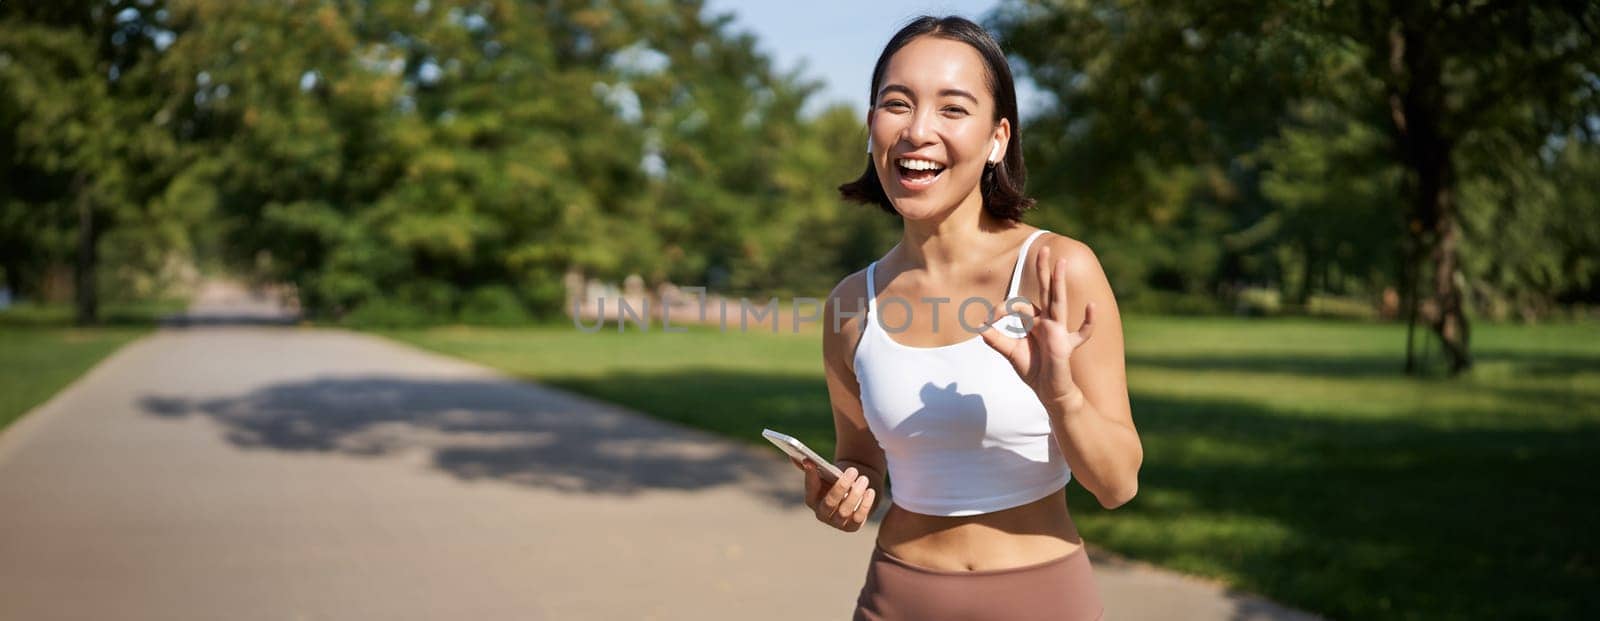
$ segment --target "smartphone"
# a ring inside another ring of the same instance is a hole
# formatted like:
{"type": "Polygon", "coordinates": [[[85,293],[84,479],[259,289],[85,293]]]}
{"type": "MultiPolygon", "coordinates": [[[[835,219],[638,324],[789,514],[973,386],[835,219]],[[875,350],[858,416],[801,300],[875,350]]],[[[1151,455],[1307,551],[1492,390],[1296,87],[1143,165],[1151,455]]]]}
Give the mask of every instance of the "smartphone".
{"type": "Polygon", "coordinates": [[[835,466],[798,440],[788,435],[768,429],[764,429],[762,435],[780,449],[797,461],[802,461],[810,460],[817,466],[819,475],[824,482],[831,484],[841,478],[843,473],[835,466]]]}

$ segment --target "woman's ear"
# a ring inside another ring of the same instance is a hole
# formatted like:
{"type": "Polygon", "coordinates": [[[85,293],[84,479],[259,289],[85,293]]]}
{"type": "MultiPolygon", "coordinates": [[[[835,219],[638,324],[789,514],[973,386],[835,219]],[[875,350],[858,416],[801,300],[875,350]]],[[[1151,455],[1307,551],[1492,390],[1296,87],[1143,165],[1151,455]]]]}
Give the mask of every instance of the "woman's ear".
{"type": "Polygon", "coordinates": [[[989,164],[993,165],[997,165],[1004,156],[1003,149],[1003,145],[1008,145],[1010,136],[1010,127],[1008,119],[1001,119],[1000,123],[996,126],[995,132],[993,137],[994,145],[988,160],[989,164]]]}

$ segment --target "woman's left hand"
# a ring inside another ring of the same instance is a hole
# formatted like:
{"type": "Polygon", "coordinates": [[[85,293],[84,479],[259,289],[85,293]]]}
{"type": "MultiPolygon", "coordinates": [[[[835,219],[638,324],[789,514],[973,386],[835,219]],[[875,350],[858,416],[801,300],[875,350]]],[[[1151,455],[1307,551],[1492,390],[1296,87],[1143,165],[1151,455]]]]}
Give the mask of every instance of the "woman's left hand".
{"type": "Polygon", "coordinates": [[[1068,405],[1082,396],[1073,380],[1070,364],[1071,353],[1091,338],[1093,302],[1085,306],[1084,319],[1077,331],[1069,330],[1065,259],[1051,260],[1050,247],[1044,246],[1036,255],[1036,271],[1039,275],[1042,299],[1037,303],[996,309],[990,325],[981,334],[985,342],[1008,360],[1018,374],[1035,392],[1042,403],[1068,405]],[[1007,313],[1022,316],[1021,325],[1027,327],[1026,338],[1001,327],[1000,321],[1007,313]]]}

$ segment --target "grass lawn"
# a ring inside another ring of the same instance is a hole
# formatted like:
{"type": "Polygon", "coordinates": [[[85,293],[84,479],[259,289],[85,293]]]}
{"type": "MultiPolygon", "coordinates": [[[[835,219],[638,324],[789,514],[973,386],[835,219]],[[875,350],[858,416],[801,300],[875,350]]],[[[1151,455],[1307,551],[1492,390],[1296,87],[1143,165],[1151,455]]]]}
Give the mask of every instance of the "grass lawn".
{"type": "Polygon", "coordinates": [[[105,357],[125,344],[153,329],[155,316],[183,307],[180,303],[168,302],[107,307],[103,314],[107,325],[85,328],[71,327],[71,310],[63,306],[36,307],[18,306],[0,312],[0,430],[34,407],[42,403],[105,357]]]}
{"type": "MultiPolygon", "coordinates": [[[[1600,618],[1600,396],[1600,324],[1475,325],[1476,370],[1459,380],[1404,378],[1401,374],[1404,326],[1292,319],[1130,317],[1125,321],[1134,416],[1146,451],[1139,497],[1116,511],[1104,511],[1081,486],[1069,485],[1069,502],[1086,540],[1121,553],[1227,583],[1335,618],[1600,618]]],[[[821,371],[819,337],[696,330],[683,334],[602,331],[588,335],[563,324],[521,329],[443,328],[385,333],[395,338],[761,445],[759,429],[769,427],[793,433],[825,455],[832,453],[832,427],[821,371]]]]}

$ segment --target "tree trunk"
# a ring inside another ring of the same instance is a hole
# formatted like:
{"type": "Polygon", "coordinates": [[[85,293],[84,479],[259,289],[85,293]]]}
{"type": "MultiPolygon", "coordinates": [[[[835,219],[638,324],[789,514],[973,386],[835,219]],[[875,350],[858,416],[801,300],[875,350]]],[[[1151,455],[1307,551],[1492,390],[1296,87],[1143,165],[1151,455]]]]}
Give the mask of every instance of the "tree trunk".
{"type": "Polygon", "coordinates": [[[1455,375],[1471,367],[1471,359],[1467,342],[1468,328],[1456,275],[1459,270],[1457,211],[1451,145],[1435,129],[1435,123],[1429,123],[1432,127],[1412,135],[1417,156],[1413,161],[1413,170],[1419,182],[1415,208],[1428,226],[1431,242],[1432,284],[1430,295],[1434,303],[1434,313],[1428,318],[1430,327],[1438,337],[1447,359],[1450,374],[1455,375]]]}
{"type": "MultiPolygon", "coordinates": [[[[1417,290],[1417,274],[1420,260],[1416,245],[1417,239],[1414,233],[1405,243],[1402,255],[1401,273],[1403,297],[1402,303],[1407,319],[1406,344],[1406,354],[1404,372],[1409,375],[1417,373],[1418,369],[1415,353],[1415,330],[1419,314],[1419,294],[1417,290]]],[[[1420,228],[1420,224],[1408,218],[1408,229],[1420,228]]]]}
{"type": "MultiPolygon", "coordinates": [[[[1459,267],[1459,255],[1452,137],[1444,134],[1445,88],[1442,79],[1442,61],[1426,44],[1428,34],[1407,23],[1406,16],[1398,16],[1389,33],[1390,70],[1389,81],[1389,106],[1398,144],[1415,183],[1413,199],[1413,221],[1407,231],[1416,249],[1429,248],[1434,269],[1431,295],[1436,311],[1429,319],[1430,327],[1440,338],[1452,376],[1471,367],[1471,360],[1468,344],[1468,326],[1456,277],[1459,267]]],[[[1417,370],[1409,351],[1410,345],[1408,336],[1407,369],[1413,372],[1417,370]]]]}
{"type": "Polygon", "coordinates": [[[1434,297],[1438,312],[1433,325],[1448,358],[1450,375],[1456,375],[1471,368],[1472,362],[1469,347],[1469,327],[1463,306],[1463,296],[1456,279],[1459,268],[1457,212],[1454,197],[1454,177],[1450,170],[1450,153],[1444,151],[1442,180],[1433,197],[1436,215],[1433,255],[1434,265],[1434,297]]]}
{"type": "Polygon", "coordinates": [[[1318,259],[1318,254],[1315,240],[1308,238],[1304,242],[1303,264],[1301,274],[1300,286],[1293,301],[1299,308],[1301,313],[1306,313],[1308,309],[1308,304],[1312,289],[1312,283],[1318,259]]]}
{"type": "Polygon", "coordinates": [[[87,185],[81,173],[74,184],[79,221],[78,232],[78,248],[77,259],[74,265],[75,281],[74,291],[76,312],[75,322],[79,325],[89,325],[98,323],[98,302],[96,292],[96,273],[97,261],[96,250],[98,233],[95,228],[93,204],[88,194],[87,185]]]}

